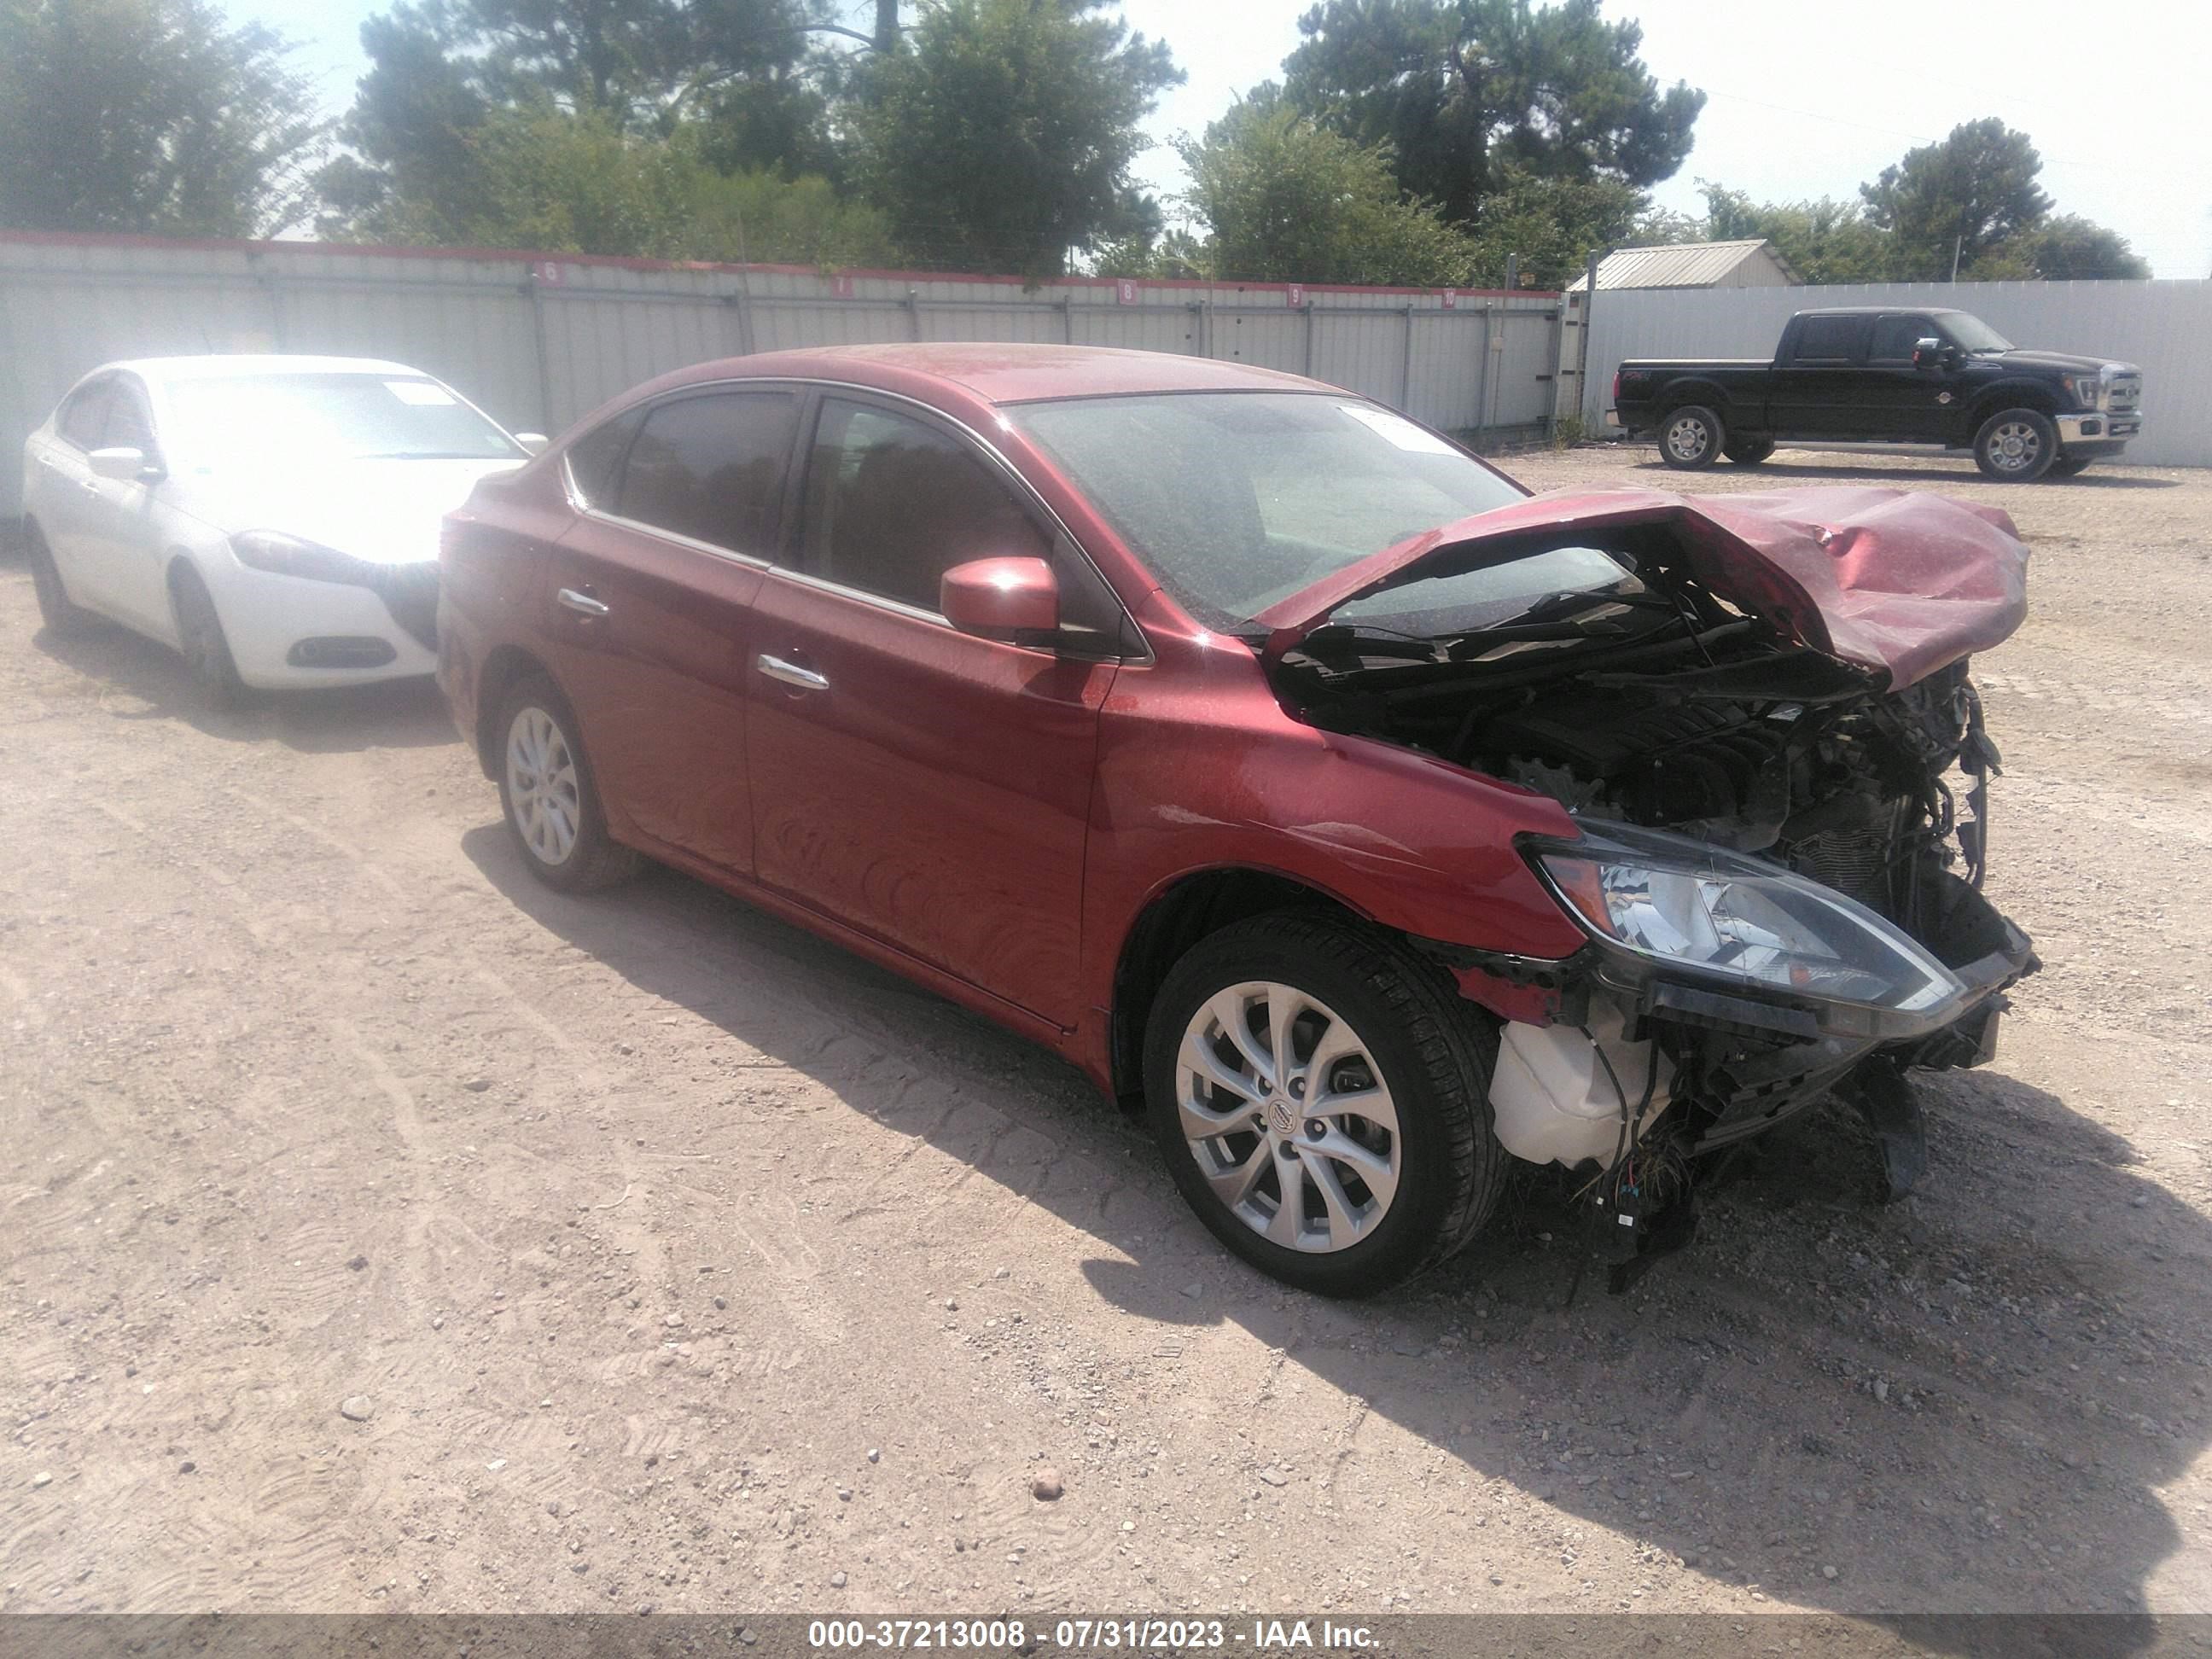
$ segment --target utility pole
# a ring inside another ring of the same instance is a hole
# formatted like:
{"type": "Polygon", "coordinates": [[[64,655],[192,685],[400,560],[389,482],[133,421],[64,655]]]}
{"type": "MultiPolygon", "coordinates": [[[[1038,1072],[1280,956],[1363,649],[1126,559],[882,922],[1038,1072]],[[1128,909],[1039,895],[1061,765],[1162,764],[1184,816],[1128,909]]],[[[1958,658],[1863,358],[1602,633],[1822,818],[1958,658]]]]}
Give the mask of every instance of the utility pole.
{"type": "Polygon", "coordinates": [[[896,49],[900,33],[898,0],[876,0],[875,13],[874,46],[878,52],[888,53],[896,49]]]}
{"type": "Polygon", "coordinates": [[[1957,283],[1959,268],[1963,241],[1963,234],[1954,237],[1954,247],[1949,280],[1954,284],[1957,283]]]}

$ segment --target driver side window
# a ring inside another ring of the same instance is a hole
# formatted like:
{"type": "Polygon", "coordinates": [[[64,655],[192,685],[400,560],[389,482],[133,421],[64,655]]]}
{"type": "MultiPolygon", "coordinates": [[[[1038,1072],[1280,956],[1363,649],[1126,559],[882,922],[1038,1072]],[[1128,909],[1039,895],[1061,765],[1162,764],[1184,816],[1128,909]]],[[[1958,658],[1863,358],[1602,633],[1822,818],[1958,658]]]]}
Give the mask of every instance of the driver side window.
{"type": "Polygon", "coordinates": [[[114,385],[111,378],[104,377],[76,390],[63,406],[57,424],[58,435],[77,449],[88,453],[101,446],[114,385]]]}
{"type": "Polygon", "coordinates": [[[1919,339],[1940,337],[1930,319],[1925,316],[1884,316],[1876,321],[1869,353],[1869,362],[1879,363],[1910,363],[1919,339]]]}

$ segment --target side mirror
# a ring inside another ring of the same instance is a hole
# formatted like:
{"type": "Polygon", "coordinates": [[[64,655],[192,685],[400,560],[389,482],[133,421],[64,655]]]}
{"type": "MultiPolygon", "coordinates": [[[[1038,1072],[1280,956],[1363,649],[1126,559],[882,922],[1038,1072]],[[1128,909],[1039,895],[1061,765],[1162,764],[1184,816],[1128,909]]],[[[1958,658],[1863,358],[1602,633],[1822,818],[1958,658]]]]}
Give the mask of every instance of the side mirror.
{"type": "Polygon", "coordinates": [[[1925,370],[1942,368],[1946,360],[1946,350],[1943,343],[1939,338],[1929,337],[1918,339],[1915,344],[1912,356],[1912,365],[1917,369],[1925,370]]]}
{"type": "Polygon", "coordinates": [[[513,434],[520,446],[530,455],[534,456],[543,452],[550,441],[546,434],[536,432],[521,432],[513,434]]]}
{"type": "Polygon", "coordinates": [[[124,482],[157,478],[161,476],[159,467],[150,465],[144,451],[134,447],[116,447],[91,451],[87,457],[90,470],[98,477],[124,482]]]}
{"type": "Polygon", "coordinates": [[[1047,560],[1033,556],[1001,556],[970,561],[947,570],[941,578],[939,608],[954,628],[964,633],[1020,644],[1040,644],[1059,629],[1060,609],[1057,578],[1047,560]]]}

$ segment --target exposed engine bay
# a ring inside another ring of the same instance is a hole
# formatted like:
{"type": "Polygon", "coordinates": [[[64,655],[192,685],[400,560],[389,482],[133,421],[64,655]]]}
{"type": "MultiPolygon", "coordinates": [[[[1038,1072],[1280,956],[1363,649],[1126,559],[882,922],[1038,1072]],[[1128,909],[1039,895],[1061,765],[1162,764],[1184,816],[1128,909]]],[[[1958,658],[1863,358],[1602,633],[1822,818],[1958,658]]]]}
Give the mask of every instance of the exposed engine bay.
{"type": "MultiPolygon", "coordinates": [[[[1990,1053],[2003,987],[2037,966],[2026,938],[1979,894],[1989,842],[1989,781],[1999,762],[1963,656],[1896,686],[1893,672],[1808,646],[1761,594],[1729,591],[1686,553],[1678,525],[1651,522],[1528,543],[1422,573],[1440,584],[1563,548],[1607,556],[1622,573],[1613,583],[1467,605],[1440,634],[1413,584],[1362,599],[1273,655],[1278,691],[1313,725],[1399,743],[1556,799],[1580,821],[1648,827],[1782,866],[1893,923],[1972,991],[1969,1011],[1939,1030],[1863,1033],[1781,997],[1747,999],[1630,971],[1602,951],[1555,975],[1552,1020],[1505,1024],[1492,1088],[1498,1137],[1517,1156],[1588,1173],[1596,1200],[1647,1253],[1667,1235],[1659,1214],[1687,1200],[1692,1163],[1832,1094],[1855,1101],[1875,1126],[1892,1195],[1909,1188],[1925,1158],[1905,1067],[1974,1065],[1990,1053]]],[[[1462,962],[1456,967],[1528,975],[1528,965],[1462,962]]]]}

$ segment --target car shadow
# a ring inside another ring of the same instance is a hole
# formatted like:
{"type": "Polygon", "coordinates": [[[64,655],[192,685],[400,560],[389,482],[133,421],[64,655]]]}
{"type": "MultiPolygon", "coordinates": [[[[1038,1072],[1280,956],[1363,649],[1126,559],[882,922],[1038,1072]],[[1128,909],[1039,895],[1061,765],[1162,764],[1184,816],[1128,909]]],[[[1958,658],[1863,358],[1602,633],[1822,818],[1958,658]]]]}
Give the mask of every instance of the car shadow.
{"type": "MultiPolygon", "coordinates": [[[[1712,468],[1715,476],[1748,478],[1771,477],[1796,479],[1830,479],[1885,483],[1895,480],[1925,480],[1997,484],[2002,481],[1985,478],[1968,459],[1950,465],[1932,460],[1881,466],[1855,465],[1841,461],[1798,461],[1771,459],[1749,469],[1729,464],[1712,468]]],[[[2035,487],[2072,489],[2155,489],[2179,487],[2179,480],[2130,471],[2109,471],[2093,467],[2069,477],[2046,477],[2035,482],[2035,487]]],[[[1631,463],[1637,471],[1681,477],[1686,476],[1655,458],[1631,463]]]]}
{"type": "Polygon", "coordinates": [[[123,720],[174,720],[220,740],[257,743],[276,740],[301,753],[330,753],[439,745],[459,741],[436,683],[427,678],[379,682],[355,687],[280,692],[249,691],[235,708],[213,709],[175,652],[118,625],[97,622],[66,636],[42,628],[33,637],[33,644],[52,659],[125,694],[133,702],[112,703],[109,712],[123,720]]]}
{"type": "MultiPolygon", "coordinates": [[[[538,923],[631,982],[833,1090],[848,1107],[926,1139],[1103,1247],[1082,1268],[1103,1302],[1136,1317],[1196,1330],[1234,1323],[1482,1480],[1503,1480],[1572,1521],[1613,1528],[1737,1592],[1877,1620],[1922,1646],[1959,1653],[2135,1652],[2153,1642],[2145,1587],[2182,1540],[2159,1494],[2205,1449],[2202,1382],[2212,1340],[2212,1225],[2136,1170],[2133,1147],[2053,1096],[1994,1069],[1927,1079],[1933,1171],[1923,1193],[1889,1206],[1875,1203],[1873,1143],[1848,1114],[1816,1112],[1759,1143],[1705,1193],[1698,1240],[1616,1297],[1598,1268],[1577,1277],[1583,1233],[1557,1186],[1540,1175],[1518,1185],[1486,1234],[1454,1263],[1401,1291],[1358,1304],[1292,1294],[1230,1259],[1182,1205],[1148,1138],[1060,1060],[797,928],[658,866],[623,888],[583,899],[550,892],[527,875],[501,827],[470,830],[462,846],[485,878],[538,923]],[[820,1009],[851,1009],[852,1028],[897,1061],[855,1074],[820,1037],[820,1009]],[[2107,1615],[2026,1644],[2020,1620],[1960,1618],[2028,1609],[2107,1615]],[[977,1137],[979,1108],[1032,1133],[977,1137]],[[2170,1266],[2146,1298],[2144,1259],[2170,1266]],[[1036,1162],[1036,1136],[1055,1141],[1064,1156],[1036,1162]],[[1047,1178],[1071,1158],[1083,1179],[1047,1178]]],[[[1620,1583],[1599,1586],[1587,1612],[1637,1606],[1620,1583]]]]}

